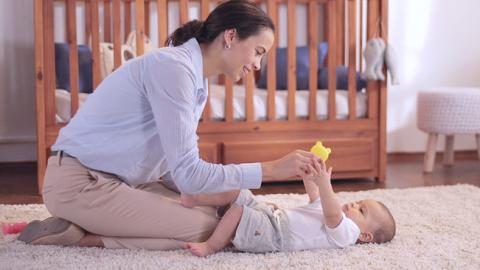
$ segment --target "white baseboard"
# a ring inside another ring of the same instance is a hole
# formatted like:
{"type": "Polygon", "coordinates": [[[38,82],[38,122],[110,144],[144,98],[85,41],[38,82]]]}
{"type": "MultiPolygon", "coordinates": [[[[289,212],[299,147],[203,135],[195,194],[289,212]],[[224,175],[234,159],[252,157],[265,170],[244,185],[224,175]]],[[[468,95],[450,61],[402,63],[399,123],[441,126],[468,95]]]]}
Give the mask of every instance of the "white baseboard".
{"type": "Polygon", "coordinates": [[[24,136],[0,136],[0,144],[9,144],[28,143],[36,143],[37,138],[34,136],[26,135],[28,136],[22,135],[24,136]]]}
{"type": "Polygon", "coordinates": [[[5,137],[0,137],[0,162],[14,162],[35,161],[37,160],[36,143],[36,137],[32,136],[21,136],[9,137],[3,136],[5,137]]]}

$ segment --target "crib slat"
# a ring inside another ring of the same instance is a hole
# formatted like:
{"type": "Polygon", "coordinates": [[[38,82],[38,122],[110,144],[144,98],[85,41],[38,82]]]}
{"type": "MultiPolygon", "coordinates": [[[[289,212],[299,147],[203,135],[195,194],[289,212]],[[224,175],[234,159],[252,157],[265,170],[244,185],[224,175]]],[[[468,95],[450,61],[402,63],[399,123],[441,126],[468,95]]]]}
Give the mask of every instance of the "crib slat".
{"type": "MultiPolygon", "coordinates": [[[[386,174],[387,160],[386,150],[387,122],[387,80],[381,82],[380,90],[379,103],[379,167],[378,178],[381,180],[386,178],[386,174]]],[[[382,28],[381,35],[385,42],[388,43],[388,1],[384,0],[381,0],[380,4],[381,6],[380,10],[381,14],[380,15],[382,19],[381,22],[382,23],[381,28],[382,28]]],[[[480,146],[480,139],[479,135],[477,135],[477,146],[480,146]]],[[[384,69],[386,74],[386,66],[384,69]]],[[[480,153],[480,147],[479,148],[479,155],[480,153]]]]}
{"type": "Polygon", "coordinates": [[[234,120],[233,117],[233,82],[230,78],[225,78],[225,121],[227,122],[231,122],[234,120]]]}
{"type": "Polygon", "coordinates": [[[132,14],[131,7],[131,0],[125,0],[124,5],[124,17],[125,15],[124,27],[125,35],[124,40],[125,42],[127,38],[131,31],[131,18],[132,14]]]}
{"type": "Polygon", "coordinates": [[[135,5],[136,11],[136,55],[139,56],[143,55],[144,51],[144,21],[144,0],[136,0],[136,7],[135,5]]]}
{"type": "Polygon", "coordinates": [[[357,0],[349,0],[348,5],[348,25],[349,41],[348,48],[349,52],[348,75],[348,97],[349,119],[356,119],[356,90],[357,86],[356,77],[356,18],[357,11],[356,10],[357,4],[357,0]]]}
{"type": "MultiPolygon", "coordinates": [[[[203,122],[207,122],[211,120],[211,110],[210,99],[210,95],[208,95],[207,98],[206,102],[202,115],[202,120],[203,122]]],[[[210,90],[210,83],[208,80],[208,87],[210,90]]]]}
{"type": "MultiPolygon", "coordinates": [[[[296,0],[294,1],[298,4],[304,5],[308,4],[310,0],[296,0]]],[[[330,0],[316,0],[314,1],[318,4],[323,4],[329,1],[330,0]]],[[[249,0],[257,4],[261,4],[264,3],[265,0],[249,0]]],[[[273,0],[278,4],[282,4],[288,1],[284,0],[273,0]]],[[[224,1],[222,0],[213,0],[220,3],[224,1]]]]}
{"type": "MultiPolygon", "coordinates": [[[[201,0],[200,5],[201,5],[200,10],[200,17],[202,21],[205,21],[208,16],[209,12],[209,5],[210,1],[208,0],[201,0]]],[[[208,95],[203,113],[203,117],[202,117],[204,122],[207,121],[211,120],[211,110],[210,99],[210,95],[208,95]]],[[[210,80],[208,80],[208,89],[210,89],[210,80]]]]}
{"type": "Polygon", "coordinates": [[[317,81],[318,53],[317,47],[318,41],[318,6],[316,0],[310,0],[308,4],[308,18],[309,26],[308,24],[309,34],[309,64],[310,62],[309,71],[309,120],[313,121],[316,120],[317,94],[317,89],[318,79],[317,81]]]}
{"type": "Polygon", "coordinates": [[[362,71],[363,71],[363,50],[364,28],[364,21],[363,23],[364,17],[364,7],[363,9],[364,4],[364,0],[359,0],[359,11],[358,13],[360,18],[359,19],[359,57],[358,55],[359,63],[359,70],[362,71]]]}
{"type": "Polygon", "coordinates": [[[165,42],[167,38],[168,21],[167,8],[168,8],[167,4],[167,0],[157,0],[157,17],[158,43],[159,47],[163,47],[165,42]]]}
{"type": "Polygon", "coordinates": [[[113,23],[114,37],[113,41],[114,45],[114,69],[117,69],[121,64],[121,22],[120,20],[121,12],[120,10],[121,0],[113,0],[113,23]]]}
{"type": "Polygon", "coordinates": [[[336,0],[329,0],[327,4],[328,14],[327,12],[328,22],[328,51],[328,83],[328,119],[331,120],[336,119],[336,81],[337,49],[336,26],[336,0]]]}
{"type": "Polygon", "coordinates": [[[244,79],[245,83],[245,87],[246,91],[245,98],[246,119],[247,122],[252,122],[255,120],[254,113],[255,113],[254,109],[254,105],[253,94],[255,81],[253,72],[250,72],[244,79]]]}
{"type": "Polygon", "coordinates": [[[210,12],[210,0],[200,0],[201,8],[200,6],[201,17],[203,21],[207,18],[210,12]]]}
{"type": "Polygon", "coordinates": [[[180,25],[182,25],[188,22],[188,0],[180,0],[180,25]]]}
{"type": "Polygon", "coordinates": [[[43,10],[44,17],[44,58],[48,60],[45,63],[45,74],[44,72],[46,105],[45,109],[46,119],[46,126],[48,127],[55,124],[55,66],[55,62],[51,59],[55,59],[54,40],[54,5],[53,0],[44,0],[44,12],[43,10]]]}
{"type": "Polygon", "coordinates": [[[287,63],[288,67],[287,72],[288,100],[288,121],[294,121],[296,117],[295,99],[296,89],[296,30],[296,0],[288,0],[287,5],[287,14],[288,18],[287,27],[288,31],[287,54],[288,54],[287,63]]]}
{"type": "Polygon", "coordinates": [[[268,16],[272,19],[273,23],[277,26],[275,30],[275,42],[268,54],[267,66],[269,67],[267,71],[267,116],[267,120],[272,121],[276,120],[275,104],[276,82],[276,51],[279,35],[278,37],[277,15],[278,9],[277,11],[277,6],[275,0],[268,0],[267,7],[268,16]]]}
{"type": "Polygon", "coordinates": [[[112,41],[111,36],[111,5],[110,0],[104,0],[104,41],[106,42],[110,42],[112,41]]]}
{"type": "Polygon", "coordinates": [[[323,18],[322,24],[323,30],[323,38],[328,40],[329,25],[328,24],[328,10],[327,5],[329,0],[325,0],[327,1],[322,5],[321,13],[321,17],[323,18]]]}
{"type": "MultiPolygon", "coordinates": [[[[378,19],[379,5],[378,0],[371,0],[367,2],[368,15],[367,28],[367,40],[374,38],[378,28],[378,19]]],[[[368,114],[368,119],[376,119],[378,116],[378,109],[377,111],[378,105],[378,81],[368,80],[367,84],[368,114]]]]}
{"type": "Polygon", "coordinates": [[[150,37],[150,0],[145,0],[144,7],[144,21],[145,33],[147,37],[150,37]]]}
{"type": "MultiPolygon", "coordinates": [[[[46,75],[45,72],[53,72],[52,70],[48,71],[44,69],[45,62],[44,55],[44,6],[42,1],[34,1],[34,12],[35,16],[34,20],[35,38],[34,40],[35,44],[35,65],[36,107],[36,117],[37,123],[36,127],[37,135],[37,157],[38,155],[37,168],[38,190],[43,190],[43,181],[47,163],[47,155],[46,130],[45,113],[44,109],[46,109],[44,79],[46,75]]],[[[54,104],[50,104],[52,107],[54,104]]]]}
{"type": "Polygon", "coordinates": [[[91,0],[91,26],[92,42],[91,44],[92,48],[93,66],[92,70],[93,74],[92,73],[93,81],[93,87],[95,90],[101,80],[100,65],[100,57],[99,42],[100,44],[99,35],[99,0],[91,0]]]}
{"type": "MultiPolygon", "coordinates": [[[[202,120],[203,122],[207,122],[211,120],[211,110],[210,99],[210,95],[208,95],[207,98],[206,102],[202,115],[202,120]]],[[[208,89],[210,89],[210,81],[208,81],[208,89]]]]}
{"type": "Polygon", "coordinates": [[[86,1],[84,2],[85,8],[85,43],[88,44],[89,44],[91,36],[91,8],[90,1],[86,1]]]}
{"type": "Polygon", "coordinates": [[[336,9],[337,25],[336,29],[337,35],[337,63],[343,65],[345,64],[345,0],[338,0],[336,1],[337,5],[336,9]]]}
{"type": "Polygon", "coordinates": [[[66,18],[67,20],[67,40],[69,47],[69,68],[70,78],[71,110],[71,117],[77,112],[79,104],[79,98],[78,59],[78,48],[77,44],[76,23],[76,0],[67,0],[66,12],[67,14],[66,18]]]}

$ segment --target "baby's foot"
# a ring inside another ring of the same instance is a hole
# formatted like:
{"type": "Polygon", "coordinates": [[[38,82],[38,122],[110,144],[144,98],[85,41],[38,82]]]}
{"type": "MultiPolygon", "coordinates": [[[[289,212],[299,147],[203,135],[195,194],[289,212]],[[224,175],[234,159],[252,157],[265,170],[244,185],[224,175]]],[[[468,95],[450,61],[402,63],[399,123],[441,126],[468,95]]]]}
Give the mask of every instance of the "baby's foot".
{"type": "Polygon", "coordinates": [[[200,257],[204,257],[214,253],[215,251],[206,243],[208,242],[202,242],[200,243],[187,243],[187,247],[190,251],[193,254],[200,257]]]}
{"type": "Polygon", "coordinates": [[[192,195],[184,194],[186,193],[181,193],[181,203],[184,207],[191,208],[195,206],[196,206],[196,202],[193,196],[192,195]]]}

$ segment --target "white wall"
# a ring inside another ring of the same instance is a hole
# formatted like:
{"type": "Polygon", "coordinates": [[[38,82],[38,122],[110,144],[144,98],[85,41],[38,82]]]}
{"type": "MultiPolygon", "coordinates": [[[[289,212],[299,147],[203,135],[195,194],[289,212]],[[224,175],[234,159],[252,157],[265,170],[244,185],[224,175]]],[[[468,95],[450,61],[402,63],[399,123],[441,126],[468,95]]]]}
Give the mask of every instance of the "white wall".
{"type": "Polygon", "coordinates": [[[33,16],[33,0],[0,0],[0,162],[9,161],[36,160],[35,145],[36,137],[34,71],[34,39],[33,16]]]}
{"type": "MultiPolygon", "coordinates": [[[[480,17],[478,13],[480,9],[480,1],[476,0],[390,0],[389,5],[389,41],[397,53],[398,67],[401,74],[401,85],[389,87],[388,98],[387,151],[392,152],[415,152],[424,151],[427,136],[416,128],[416,94],[423,89],[430,89],[436,86],[459,86],[480,87],[480,17]]],[[[473,136],[456,136],[455,145],[455,150],[475,149],[475,141],[473,136]]],[[[441,141],[437,149],[443,149],[444,139],[442,135],[441,141]]]]}
{"type": "MultiPolygon", "coordinates": [[[[480,87],[480,48],[480,17],[477,13],[480,8],[480,1],[476,0],[389,0],[389,39],[397,54],[398,66],[401,77],[401,86],[389,86],[388,103],[387,148],[388,152],[419,152],[424,151],[427,135],[417,130],[415,121],[416,107],[416,95],[419,90],[436,86],[467,86],[480,87]]],[[[0,162],[7,161],[35,160],[35,109],[33,0],[0,0],[0,162]]],[[[455,150],[475,149],[474,136],[457,136],[455,150]]],[[[177,20],[173,18],[169,26],[174,27],[177,20]]],[[[285,37],[280,36],[280,44],[285,43],[285,37]]],[[[195,11],[189,17],[195,17],[194,13],[198,13],[198,8],[194,7],[195,11]]],[[[306,11],[300,7],[298,17],[306,11]]],[[[299,40],[307,36],[301,34],[299,40]]],[[[152,40],[156,42],[156,36],[152,36],[152,40]]]]}

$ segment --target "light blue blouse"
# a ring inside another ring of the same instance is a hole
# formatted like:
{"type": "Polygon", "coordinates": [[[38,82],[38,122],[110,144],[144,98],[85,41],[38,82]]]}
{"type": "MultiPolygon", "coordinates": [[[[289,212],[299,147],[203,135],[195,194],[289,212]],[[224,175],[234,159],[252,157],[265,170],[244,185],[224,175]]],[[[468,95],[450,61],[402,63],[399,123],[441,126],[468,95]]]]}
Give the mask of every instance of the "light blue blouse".
{"type": "Polygon", "coordinates": [[[66,127],[62,128],[52,150],[62,150],[75,157],[84,165],[92,169],[115,174],[126,183],[133,185],[156,181],[161,177],[171,180],[180,191],[193,194],[200,193],[220,192],[235,189],[247,189],[260,188],[262,176],[261,163],[252,163],[224,165],[208,163],[200,159],[199,154],[196,131],[200,117],[205,105],[208,92],[207,80],[203,76],[203,69],[201,49],[196,39],[192,38],[181,46],[163,48],[129,61],[103,80],[94,92],[71,120],[66,127]]]}

